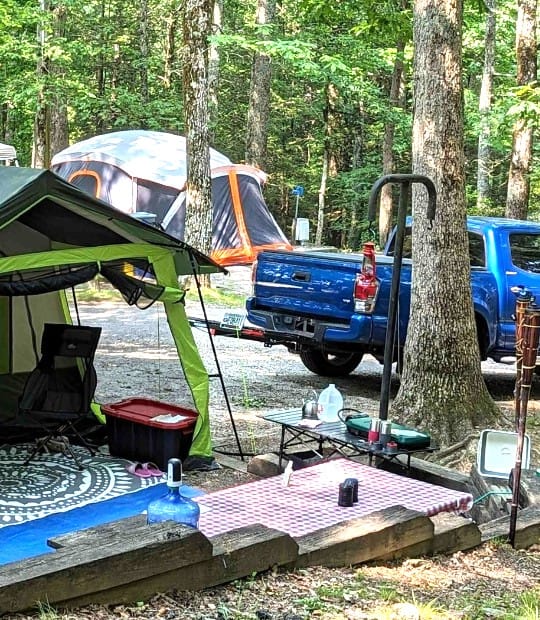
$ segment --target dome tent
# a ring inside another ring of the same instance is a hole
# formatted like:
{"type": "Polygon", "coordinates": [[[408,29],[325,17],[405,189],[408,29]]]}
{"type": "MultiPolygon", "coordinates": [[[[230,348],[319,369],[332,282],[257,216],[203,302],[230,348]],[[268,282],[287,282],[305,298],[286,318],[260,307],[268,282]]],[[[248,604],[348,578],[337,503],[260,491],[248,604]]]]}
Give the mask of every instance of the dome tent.
{"type": "MultiPolygon", "coordinates": [[[[77,143],[55,155],[51,165],[52,170],[81,189],[127,213],[147,213],[155,216],[155,223],[168,233],[180,240],[184,237],[185,207],[185,187],[187,176],[186,141],[183,136],[162,132],[142,130],[128,130],[99,135],[77,143]]],[[[230,159],[214,149],[210,149],[210,164],[212,180],[213,226],[211,258],[222,266],[252,263],[258,252],[265,249],[293,249],[267,207],[260,188],[267,176],[254,167],[232,163],[230,159]]]]}
{"type": "MultiPolygon", "coordinates": [[[[36,342],[40,342],[44,323],[71,323],[65,290],[100,273],[114,285],[132,306],[144,300],[163,304],[179,361],[175,398],[179,397],[199,413],[189,456],[212,458],[209,418],[209,380],[192,334],[182,301],[185,293],[178,284],[178,276],[193,273],[203,274],[224,271],[209,258],[186,244],[87,195],[48,170],[0,166],[0,332],[3,345],[0,353],[0,434],[7,441],[9,429],[24,429],[26,421],[19,416],[18,403],[27,378],[37,362],[36,342]],[[148,276],[144,279],[128,275],[142,268],[148,276]]],[[[100,416],[99,407],[93,412],[100,416]]]]}

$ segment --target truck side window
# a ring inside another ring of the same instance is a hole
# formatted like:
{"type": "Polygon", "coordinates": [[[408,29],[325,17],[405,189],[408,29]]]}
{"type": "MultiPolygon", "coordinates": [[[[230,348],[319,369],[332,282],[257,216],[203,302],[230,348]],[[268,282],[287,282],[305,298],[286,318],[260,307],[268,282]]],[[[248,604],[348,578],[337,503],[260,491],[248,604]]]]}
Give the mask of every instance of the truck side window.
{"type": "Polygon", "coordinates": [[[509,239],[512,262],[517,268],[534,273],[540,273],[540,235],[536,234],[521,234],[517,233],[509,235],[509,239]]]}
{"type": "MultiPolygon", "coordinates": [[[[412,230],[410,226],[407,226],[404,233],[403,245],[402,254],[402,258],[408,259],[412,258],[412,230]]],[[[395,250],[395,233],[392,237],[386,253],[389,256],[394,256],[395,250]]]]}
{"type": "MultiPolygon", "coordinates": [[[[470,262],[471,266],[485,267],[485,254],[484,241],[482,236],[471,232],[468,233],[469,244],[470,262]]],[[[402,258],[412,258],[412,231],[411,227],[407,227],[405,231],[402,258]]],[[[394,237],[387,253],[388,255],[393,256],[394,254],[394,237]]]]}
{"type": "Polygon", "coordinates": [[[485,252],[484,241],[483,236],[472,232],[468,232],[469,252],[470,259],[470,263],[471,267],[485,267],[485,252]]]}

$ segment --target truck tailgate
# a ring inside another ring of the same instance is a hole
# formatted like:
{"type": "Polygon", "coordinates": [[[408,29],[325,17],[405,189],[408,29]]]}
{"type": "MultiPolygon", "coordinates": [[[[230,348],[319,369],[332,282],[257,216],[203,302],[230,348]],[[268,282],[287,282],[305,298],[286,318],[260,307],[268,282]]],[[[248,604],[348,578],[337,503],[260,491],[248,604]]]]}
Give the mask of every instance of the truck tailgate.
{"type": "Polygon", "coordinates": [[[359,254],[337,254],[329,252],[282,252],[264,251],[258,257],[254,285],[254,296],[257,308],[274,310],[294,314],[298,312],[303,316],[313,316],[319,318],[327,317],[335,321],[348,321],[354,309],[353,293],[356,275],[361,268],[363,256],[359,254]]]}

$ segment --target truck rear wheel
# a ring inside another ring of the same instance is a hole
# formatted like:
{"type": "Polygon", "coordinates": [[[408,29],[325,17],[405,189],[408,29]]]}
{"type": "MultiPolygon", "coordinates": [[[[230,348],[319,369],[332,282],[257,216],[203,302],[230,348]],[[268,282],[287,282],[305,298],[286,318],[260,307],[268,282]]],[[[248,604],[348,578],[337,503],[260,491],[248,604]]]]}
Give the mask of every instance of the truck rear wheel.
{"type": "Polygon", "coordinates": [[[362,359],[364,353],[345,353],[337,355],[330,354],[317,350],[307,349],[300,351],[300,358],[307,369],[316,374],[323,376],[332,377],[345,376],[349,374],[358,366],[362,359]]]}

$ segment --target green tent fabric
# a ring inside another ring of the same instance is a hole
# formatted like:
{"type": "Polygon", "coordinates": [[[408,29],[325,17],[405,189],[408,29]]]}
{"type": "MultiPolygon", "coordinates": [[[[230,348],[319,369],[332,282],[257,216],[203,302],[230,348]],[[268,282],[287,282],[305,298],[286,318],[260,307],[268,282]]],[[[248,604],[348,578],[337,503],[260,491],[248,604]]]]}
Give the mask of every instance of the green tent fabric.
{"type": "Polygon", "coordinates": [[[99,273],[106,277],[132,304],[144,296],[150,302],[163,303],[182,369],[198,415],[190,456],[212,457],[209,417],[209,379],[192,334],[182,301],[185,292],[179,284],[179,276],[225,271],[207,256],[156,228],[137,220],[82,192],[50,171],[16,167],[0,167],[0,332],[3,338],[0,353],[0,399],[2,406],[0,420],[16,415],[17,403],[25,378],[36,363],[36,348],[44,322],[69,322],[69,311],[64,290],[99,273]]]}

